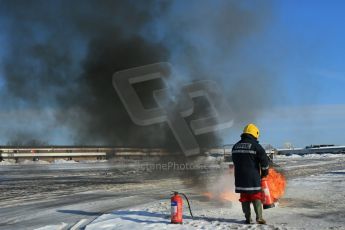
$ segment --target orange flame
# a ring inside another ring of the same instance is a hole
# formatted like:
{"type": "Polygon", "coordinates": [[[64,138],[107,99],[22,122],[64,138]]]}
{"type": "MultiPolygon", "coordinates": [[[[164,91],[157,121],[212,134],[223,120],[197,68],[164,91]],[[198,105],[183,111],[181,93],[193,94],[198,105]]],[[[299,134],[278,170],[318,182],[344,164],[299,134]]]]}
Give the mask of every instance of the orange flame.
{"type": "Polygon", "coordinates": [[[271,195],[275,201],[284,195],[286,186],[286,180],[285,176],[275,170],[276,169],[270,168],[269,171],[269,173],[267,177],[269,190],[271,195]]]}
{"type": "Polygon", "coordinates": [[[223,202],[234,201],[235,201],[239,199],[239,195],[233,192],[227,191],[223,191],[219,193],[204,192],[203,195],[209,199],[210,200],[215,200],[223,202]]]}
{"type": "MultiPolygon", "coordinates": [[[[285,176],[278,172],[274,169],[270,167],[269,172],[269,173],[267,177],[269,190],[272,197],[274,201],[276,201],[284,195],[286,186],[286,180],[285,176]]],[[[201,194],[210,200],[216,200],[222,202],[237,201],[239,198],[239,194],[232,192],[230,189],[226,188],[221,188],[220,190],[214,191],[208,191],[201,194]]]]}
{"type": "Polygon", "coordinates": [[[233,192],[222,192],[219,196],[221,200],[228,201],[234,201],[239,199],[239,195],[233,192]]]}

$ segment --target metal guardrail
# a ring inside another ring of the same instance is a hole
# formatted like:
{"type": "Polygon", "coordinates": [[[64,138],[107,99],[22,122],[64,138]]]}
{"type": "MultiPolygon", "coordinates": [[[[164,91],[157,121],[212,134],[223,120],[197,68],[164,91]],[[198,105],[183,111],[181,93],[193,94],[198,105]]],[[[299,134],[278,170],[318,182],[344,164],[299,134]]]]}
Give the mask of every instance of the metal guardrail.
{"type": "Polygon", "coordinates": [[[106,152],[71,152],[73,153],[63,152],[55,153],[49,152],[31,153],[32,152],[24,153],[15,153],[11,152],[13,153],[1,153],[1,157],[3,158],[26,157],[74,157],[101,156],[106,156],[106,152]]]}
{"type": "Polygon", "coordinates": [[[37,160],[41,158],[46,159],[50,159],[67,158],[70,160],[74,158],[87,158],[104,159],[116,157],[143,157],[166,156],[170,153],[164,149],[154,148],[136,148],[102,147],[92,147],[84,146],[86,147],[72,146],[63,146],[41,147],[33,147],[29,146],[25,147],[0,146],[0,159],[13,159],[17,161],[22,158],[24,159],[32,158],[32,160],[37,160]]]}

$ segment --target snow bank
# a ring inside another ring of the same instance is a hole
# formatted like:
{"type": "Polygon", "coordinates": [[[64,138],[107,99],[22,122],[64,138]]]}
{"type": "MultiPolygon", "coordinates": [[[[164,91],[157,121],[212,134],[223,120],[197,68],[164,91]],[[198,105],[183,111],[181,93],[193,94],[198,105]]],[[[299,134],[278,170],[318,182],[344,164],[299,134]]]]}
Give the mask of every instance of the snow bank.
{"type": "MultiPolygon", "coordinates": [[[[181,225],[170,224],[170,202],[166,201],[159,201],[161,202],[152,203],[145,206],[139,206],[135,208],[127,210],[121,210],[115,211],[109,214],[102,215],[90,224],[86,226],[85,230],[108,229],[125,230],[129,229],[133,230],[138,229],[152,229],[156,230],[169,229],[181,230],[198,229],[214,230],[215,229],[253,229],[253,226],[259,226],[257,225],[244,225],[242,219],[233,219],[228,217],[234,217],[234,215],[239,215],[238,208],[237,209],[236,214],[229,212],[229,209],[225,208],[215,207],[213,209],[203,210],[198,209],[198,204],[194,203],[194,209],[197,205],[197,211],[194,211],[194,220],[189,216],[184,216],[184,223],[181,225]]],[[[261,229],[273,229],[269,226],[261,226],[261,229]]],[[[186,209],[184,213],[187,213],[186,209]]]]}
{"type": "Polygon", "coordinates": [[[13,165],[16,163],[13,161],[4,160],[0,162],[0,165],[13,165]]]}
{"type": "Polygon", "coordinates": [[[282,159],[297,158],[302,158],[302,156],[295,154],[291,154],[293,155],[277,155],[273,157],[276,159],[282,159]]]}
{"type": "MultiPolygon", "coordinates": [[[[274,229],[278,230],[289,229],[308,229],[312,230],[325,229],[345,229],[345,202],[344,198],[345,194],[345,179],[344,181],[345,170],[333,171],[320,175],[314,175],[302,178],[298,178],[288,181],[287,191],[284,198],[280,200],[279,207],[264,210],[264,217],[269,225],[261,225],[253,224],[249,225],[243,224],[243,214],[241,210],[241,204],[237,201],[229,202],[220,204],[213,201],[203,200],[195,194],[190,197],[193,213],[195,218],[193,220],[189,215],[187,207],[184,207],[184,225],[176,225],[170,224],[170,202],[168,198],[167,199],[134,207],[130,209],[118,210],[102,215],[86,226],[85,230],[108,229],[124,230],[127,229],[151,229],[155,230],[168,229],[186,230],[195,229],[216,230],[225,229],[274,229]]],[[[254,213],[252,210],[252,218],[255,219],[254,213]]]]}
{"type": "Polygon", "coordinates": [[[40,160],[36,161],[28,160],[22,160],[24,161],[20,161],[18,164],[24,165],[35,164],[49,164],[49,162],[47,161],[40,160]]]}
{"type": "Polygon", "coordinates": [[[59,159],[55,160],[52,162],[42,160],[34,161],[25,159],[25,160],[20,161],[17,163],[13,160],[6,160],[0,161],[0,165],[31,165],[56,164],[61,164],[80,163],[87,164],[98,163],[105,163],[109,161],[105,160],[83,160],[79,161],[69,160],[59,159]]]}
{"type": "Polygon", "coordinates": [[[79,163],[104,163],[108,162],[108,160],[80,160],[79,163]]]}
{"type": "Polygon", "coordinates": [[[102,215],[85,227],[85,230],[96,230],[100,229],[115,230],[130,230],[142,229],[147,230],[151,229],[156,230],[168,229],[181,230],[187,230],[202,229],[206,230],[237,229],[264,229],[286,229],[283,225],[279,224],[273,225],[244,224],[244,218],[242,213],[240,204],[238,201],[234,202],[218,203],[220,202],[200,200],[196,197],[191,198],[191,203],[194,219],[189,215],[188,208],[184,206],[184,221],[182,225],[170,224],[170,200],[168,199],[137,206],[130,209],[113,211],[112,213],[102,215]]]}
{"type": "Polygon", "coordinates": [[[306,158],[313,158],[317,159],[324,158],[330,158],[345,157],[345,154],[308,154],[303,156],[306,158]]]}
{"type": "Polygon", "coordinates": [[[336,158],[345,157],[345,154],[309,154],[301,155],[293,154],[288,156],[286,155],[277,155],[276,154],[275,159],[290,159],[292,158],[297,159],[314,159],[331,158],[336,158]]]}
{"type": "Polygon", "coordinates": [[[41,160],[35,161],[25,159],[25,160],[20,161],[17,163],[16,164],[14,160],[5,160],[0,162],[0,165],[31,165],[35,164],[33,165],[44,164],[50,164],[50,162],[41,160]]]}
{"type": "Polygon", "coordinates": [[[67,160],[61,159],[57,159],[52,162],[54,164],[58,164],[73,163],[79,163],[73,160],[67,160]]]}

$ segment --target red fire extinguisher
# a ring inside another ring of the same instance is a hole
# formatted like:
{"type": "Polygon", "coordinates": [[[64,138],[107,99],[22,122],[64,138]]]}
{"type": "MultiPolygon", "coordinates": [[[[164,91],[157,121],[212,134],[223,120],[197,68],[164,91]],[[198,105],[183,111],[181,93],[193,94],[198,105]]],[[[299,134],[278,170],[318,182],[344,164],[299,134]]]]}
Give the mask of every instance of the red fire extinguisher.
{"type": "MultiPolygon", "coordinates": [[[[173,196],[171,198],[171,223],[174,224],[182,224],[183,222],[183,200],[177,191],[173,192],[173,196]]],[[[192,219],[193,217],[192,212],[191,210],[189,201],[187,197],[184,193],[181,193],[185,198],[188,204],[189,209],[192,219]]]]}
{"type": "Polygon", "coordinates": [[[268,185],[268,181],[265,177],[261,179],[262,194],[263,200],[263,208],[266,209],[270,208],[275,207],[272,197],[270,193],[268,185]]]}

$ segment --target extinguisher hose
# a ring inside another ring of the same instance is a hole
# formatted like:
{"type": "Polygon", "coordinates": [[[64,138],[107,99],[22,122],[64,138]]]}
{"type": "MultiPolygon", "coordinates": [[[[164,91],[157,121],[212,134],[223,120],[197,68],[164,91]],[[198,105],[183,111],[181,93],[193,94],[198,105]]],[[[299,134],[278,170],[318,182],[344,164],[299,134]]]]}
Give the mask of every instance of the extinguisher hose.
{"type": "Polygon", "coordinates": [[[190,202],[189,204],[189,199],[187,197],[184,193],[179,193],[182,194],[184,196],[187,202],[191,217],[193,218],[191,219],[194,219],[191,209],[190,202]]]}

